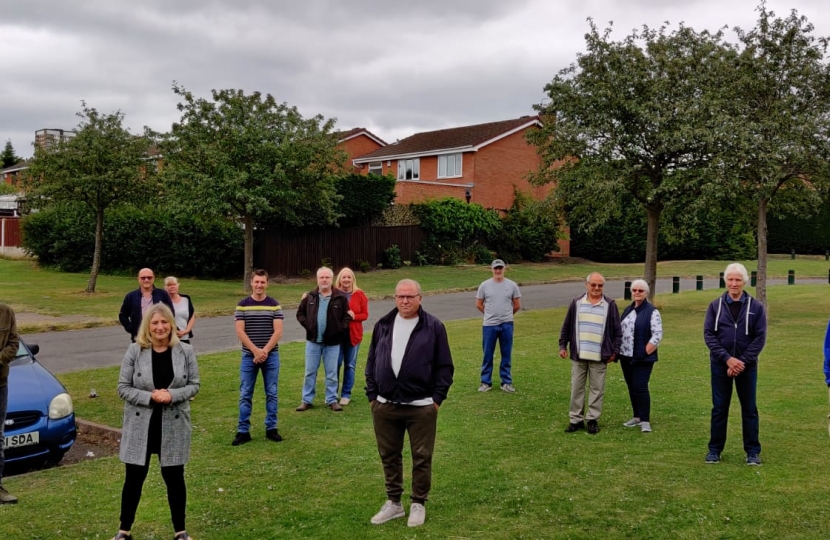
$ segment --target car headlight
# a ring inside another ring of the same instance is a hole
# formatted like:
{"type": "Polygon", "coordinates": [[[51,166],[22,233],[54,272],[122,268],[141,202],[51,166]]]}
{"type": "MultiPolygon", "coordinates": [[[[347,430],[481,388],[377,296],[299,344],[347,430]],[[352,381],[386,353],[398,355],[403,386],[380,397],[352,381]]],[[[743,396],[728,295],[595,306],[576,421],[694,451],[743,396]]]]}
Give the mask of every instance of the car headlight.
{"type": "Polygon", "coordinates": [[[53,420],[63,418],[73,413],[73,404],[70,395],[66,393],[62,393],[55,396],[50,403],[48,417],[53,420]]]}

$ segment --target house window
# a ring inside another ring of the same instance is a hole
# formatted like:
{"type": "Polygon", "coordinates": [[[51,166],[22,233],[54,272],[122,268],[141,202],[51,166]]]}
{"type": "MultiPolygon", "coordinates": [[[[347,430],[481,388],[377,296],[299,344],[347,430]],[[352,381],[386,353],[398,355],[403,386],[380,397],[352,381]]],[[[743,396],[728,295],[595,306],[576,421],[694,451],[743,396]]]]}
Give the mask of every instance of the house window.
{"type": "Polygon", "coordinates": [[[420,169],[419,159],[414,159],[398,160],[398,173],[397,180],[419,180],[420,176],[419,167],[420,169]]]}
{"type": "Polygon", "coordinates": [[[458,154],[444,155],[438,156],[438,178],[458,177],[462,175],[462,154],[458,154]]]}
{"type": "Polygon", "coordinates": [[[382,162],[368,163],[368,174],[373,174],[381,176],[383,175],[383,169],[382,162]]]}

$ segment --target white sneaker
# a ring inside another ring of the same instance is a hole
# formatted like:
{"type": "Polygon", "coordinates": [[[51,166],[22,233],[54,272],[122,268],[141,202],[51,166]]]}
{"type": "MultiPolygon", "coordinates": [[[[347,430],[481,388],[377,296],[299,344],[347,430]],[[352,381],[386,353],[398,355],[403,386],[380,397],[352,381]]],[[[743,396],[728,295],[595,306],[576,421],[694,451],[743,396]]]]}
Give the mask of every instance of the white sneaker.
{"type": "Polygon", "coordinates": [[[381,508],[380,511],[371,518],[371,523],[376,525],[384,523],[391,520],[405,516],[405,510],[400,502],[395,503],[388,499],[381,508]]]}
{"type": "Polygon", "coordinates": [[[339,400],[340,405],[348,405],[350,402],[350,398],[346,398],[344,397],[339,400]]]}
{"type": "Polygon", "coordinates": [[[479,392],[486,392],[490,390],[491,390],[492,386],[484,383],[482,383],[478,389],[479,392]]]}
{"type": "Polygon", "coordinates": [[[651,432],[652,430],[651,425],[650,427],[650,422],[644,421],[640,423],[641,428],[641,432],[651,432]]]}
{"type": "Polygon", "coordinates": [[[631,419],[624,423],[623,424],[624,427],[636,427],[642,424],[639,418],[631,418],[631,419]]]}
{"type": "Polygon", "coordinates": [[[501,390],[508,393],[514,393],[517,391],[516,390],[512,384],[508,383],[501,385],[501,390]]]}
{"type": "Polygon", "coordinates": [[[410,514],[408,520],[408,527],[417,527],[423,525],[425,521],[425,508],[423,504],[417,503],[412,503],[410,509],[410,514]]]}

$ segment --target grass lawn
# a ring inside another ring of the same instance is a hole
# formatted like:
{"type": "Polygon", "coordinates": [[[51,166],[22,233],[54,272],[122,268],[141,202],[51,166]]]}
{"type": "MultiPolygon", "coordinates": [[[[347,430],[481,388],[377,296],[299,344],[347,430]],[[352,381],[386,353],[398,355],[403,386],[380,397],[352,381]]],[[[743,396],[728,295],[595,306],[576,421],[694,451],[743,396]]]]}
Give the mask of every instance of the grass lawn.
{"type": "MultiPolygon", "coordinates": [[[[373,527],[368,521],[385,499],[382,471],[374,441],[368,405],[360,395],[342,414],[322,408],[320,393],[309,413],[293,412],[300,399],[303,366],[302,343],[283,347],[278,428],[287,439],[278,445],[264,440],[261,382],[254,403],[254,442],[238,448],[229,446],[234,434],[238,392],[238,353],[201,356],[202,390],[193,403],[194,439],[192,459],[186,470],[189,491],[188,530],[198,539],[345,538],[453,538],[457,539],[606,538],[827,538],[830,534],[830,470],[828,466],[827,391],[823,378],[821,345],[830,307],[825,286],[771,287],[768,344],[761,358],[758,387],[763,467],[746,467],[741,443],[739,407],[735,396],[727,445],[720,465],[703,464],[708,438],[710,402],[708,355],[702,340],[702,319],[714,291],[658,296],[666,333],[652,380],[652,434],[620,425],[631,416],[627,394],[619,365],[610,366],[600,434],[566,434],[570,363],[558,358],[556,341],[564,309],[524,312],[517,315],[513,378],[519,393],[477,393],[480,352],[480,320],[457,321],[447,324],[456,367],[455,383],[440,413],[432,490],[425,527],[409,530],[404,519],[373,527]]],[[[0,539],[109,538],[117,528],[123,465],[113,457],[6,479],[8,489],[21,498],[19,505],[0,508],[0,539]]],[[[122,404],[115,394],[116,368],[61,375],[83,419],[120,426],[122,404]],[[84,397],[93,386],[102,396],[94,400],[84,397]]],[[[172,537],[163,484],[154,458],[133,532],[141,540],[172,537]]],[[[358,366],[362,369],[367,351],[362,348],[358,366]]],[[[411,462],[404,457],[407,482],[411,462]]]]}
{"type": "MultiPolygon", "coordinates": [[[[135,277],[100,275],[95,294],[84,293],[89,274],[62,273],[40,268],[33,261],[0,259],[0,301],[9,304],[19,313],[34,313],[53,316],[76,315],[72,320],[21,322],[21,329],[26,333],[117,324],[117,315],[125,294],[138,286],[135,277]]],[[[426,292],[474,290],[491,275],[486,265],[466,265],[454,267],[408,267],[397,270],[373,271],[367,274],[357,273],[357,282],[371,299],[391,295],[398,280],[408,277],[418,280],[426,292]]],[[[540,264],[522,264],[509,267],[508,277],[521,284],[547,283],[582,279],[592,271],[599,271],[609,279],[631,279],[643,276],[643,264],[576,263],[560,261],[540,264]]],[[[244,295],[240,281],[204,280],[181,278],[181,291],[192,296],[198,316],[231,314],[236,303],[244,295]]],[[[788,270],[795,270],[796,278],[827,277],[830,264],[821,257],[800,257],[793,261],[786,257],[772,257],[768,266],[769,277],[786,278],[788,270]]],[[[667,261],[658,264],[658,277],[681,276],[690,279],[697,275],[715,277],[727,266],[725,261],[667,261]]],[[[304,280],[297,279],[271,285],[271,293],[288,306],[316,284],[313,279],[304,280]]],[[[743,261],[749,271],[756,267],[755,261],[743,261]]],[[[156,285],[162,287],[164,275],[157,276],[156,285]]]]}

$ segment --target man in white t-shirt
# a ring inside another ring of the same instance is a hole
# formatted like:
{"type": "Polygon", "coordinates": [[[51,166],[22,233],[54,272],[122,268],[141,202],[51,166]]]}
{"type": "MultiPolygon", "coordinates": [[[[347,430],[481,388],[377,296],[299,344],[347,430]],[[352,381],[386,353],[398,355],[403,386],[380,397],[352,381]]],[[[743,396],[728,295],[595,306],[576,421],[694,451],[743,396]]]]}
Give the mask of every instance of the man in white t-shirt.
{"type": "Polygon", "coordinates": [[[492,387],[492,375],[496,342],[498,340],[501,354],[500,370],[501,390],[514,394],[515,389],[512,383],[512,353],[514,322],[514,315],[521,307],[521,294],[516,283],[504,276],[505,264],[503,260],[497,259],[491,263],[492,278],[481,283],[476,295],[476,308],[484,314],[482,335],[483,357],[479,392],[488,392],[492,387]]]}
{"type": "Polygon", "coordinates": [[[423,525],[425,518],[425,505],[431,486],[432,460],[436,433],[438,409],[446,398],[453,379],[454,368],[445,328],[442,322],[420,307],[421,291],[417,281],[406,279],[397,284],[395,298],[397,307],[378,321],[374,329],[365,371],[367,396],[371,405],[374,429],[385,476],[387,500],[378,513],[370,519],[372,524],[380,524],[406,515],[401,500],[403,485],[402,451],[406,432],[408,431],[413,464],[411,505],[408,526],[413,527],[423,525]]]}

